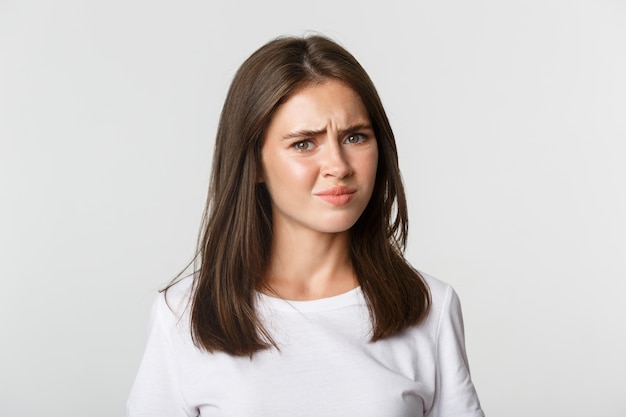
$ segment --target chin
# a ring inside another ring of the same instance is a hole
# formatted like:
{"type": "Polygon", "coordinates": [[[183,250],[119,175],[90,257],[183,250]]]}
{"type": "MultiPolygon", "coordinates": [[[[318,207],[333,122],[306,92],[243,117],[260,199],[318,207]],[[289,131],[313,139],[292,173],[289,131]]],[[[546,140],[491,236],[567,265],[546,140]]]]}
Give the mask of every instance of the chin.
{"type": "Polygon", "coordinates": [[[330,220],[326,222],[320,226],[319,231],[325,233],[342,233],[350,230],[356,223],[358,219],[349,219],[351,220],[338,221],[334,221],[330,220]]]}

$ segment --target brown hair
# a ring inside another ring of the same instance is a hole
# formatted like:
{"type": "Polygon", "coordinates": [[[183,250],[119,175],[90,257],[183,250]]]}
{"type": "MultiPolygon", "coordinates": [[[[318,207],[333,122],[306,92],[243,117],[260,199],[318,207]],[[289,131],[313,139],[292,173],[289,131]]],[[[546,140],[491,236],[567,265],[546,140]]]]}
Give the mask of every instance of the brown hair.
{"type": "Polygon", "coordinates": [[[318,35],[306,37],[282,37],[269,42],[252,54],[238,70],[229,89],[222,112],[217,133],[209,192],[195,260],[196,266],[191,304],[191,332],[196,345],[208,351],[221,351],[234,355],[251,355],[255,352],[276,345],[255,312],[255,289],[261,287],[272,241],[272,216],[270,200],[265,184],[257,182],[261,166],[261,148],[265,130],[277,108],[303,85],[331,78],[338,79],[353,89],[361,98],[369,114],[378,145],[379,156],[376,180],[372,197],[360,218],[350,230],[350,253],[353,266],[369,307],[374,341],[387,337],[420,322],[428,312],[430,305],[429,289],[419,274],[403,257],[408,229],[406,200],[400,173],[394,136],[376,89],[366,72],[352,55],[332,40],[318,35]]]}

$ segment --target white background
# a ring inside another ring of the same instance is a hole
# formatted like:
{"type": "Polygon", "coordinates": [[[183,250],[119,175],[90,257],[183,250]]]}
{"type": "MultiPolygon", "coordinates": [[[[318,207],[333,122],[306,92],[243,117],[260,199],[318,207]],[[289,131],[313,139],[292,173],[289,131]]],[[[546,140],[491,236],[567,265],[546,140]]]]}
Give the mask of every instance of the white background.
{"type": "Polygon", "coordinates": [[[474,379],[487,416],[626,417],[626,191],[626,2],[615,0],[337,1],[298,2],[282,0],[252,1],[40,1],[0,1],[0,417],[60,416],[120,416],[142,353],[149,307],[157,291],[191,259],[205,198],[216,122],[229,82],[240,63],[259,46],[278,35],[319,31],[339,41],[358,58],[376,83],[396,133],[410,206],[411,232],[407,257],[420,269],[455,286],[464,306],[468,350],[474,379]]]}

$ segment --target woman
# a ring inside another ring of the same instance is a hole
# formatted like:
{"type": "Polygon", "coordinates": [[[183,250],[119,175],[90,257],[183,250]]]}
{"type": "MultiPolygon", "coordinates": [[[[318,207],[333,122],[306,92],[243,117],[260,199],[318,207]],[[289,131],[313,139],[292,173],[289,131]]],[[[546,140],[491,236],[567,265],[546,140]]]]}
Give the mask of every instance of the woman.
{"type": "Polygon", "coordinates": [[[407,235],[407,208],[398,165],[395,140],[382,104],[368,75],[351,54],[328,38],[316,36],[301,38],[279,38],[268,43],[251,55],[237,72],[226,99],[218,129],[208,201],[197,254],[195,274],[172,282],[154,304],[147,347],[127,404],[127,416],[252,416],[256,417],[333,416],[483,416],[468,370],[459,300],[450,286],[418,272],[402,257],[407,235]]]}

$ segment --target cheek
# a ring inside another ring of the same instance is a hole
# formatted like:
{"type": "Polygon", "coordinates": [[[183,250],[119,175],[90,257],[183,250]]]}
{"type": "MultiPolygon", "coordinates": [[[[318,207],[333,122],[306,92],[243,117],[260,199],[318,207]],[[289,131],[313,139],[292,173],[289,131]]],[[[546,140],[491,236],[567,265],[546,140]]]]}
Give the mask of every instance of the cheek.
{"type": "Polygon", "coordinates": [[[376,175],[378,164],[378,153],[376,150],[372,156],[369,162],[369,166],[372,173],[372,176],[375,177],[376,175]]]}
{"type": "Polygon", "coordinates": [[[378,153],[376,149],[366,155],[362,155],[355,163],[358,164],[357,169],[361,172],[363,177],[373,181],[376,176],[376,174],[378,163],[378,153]]]}
{"type": "Polygon", "coordinates": [[[264,158],[263,163],[264,180],[270,187],[281,188],[292,188],[309,185],[316,180],[316,175],[314,163],[303,158],[264,158]]]}

